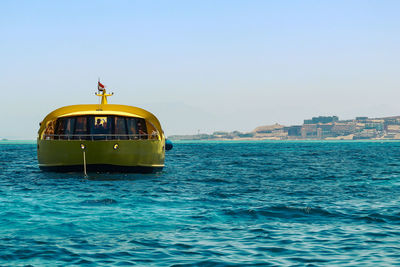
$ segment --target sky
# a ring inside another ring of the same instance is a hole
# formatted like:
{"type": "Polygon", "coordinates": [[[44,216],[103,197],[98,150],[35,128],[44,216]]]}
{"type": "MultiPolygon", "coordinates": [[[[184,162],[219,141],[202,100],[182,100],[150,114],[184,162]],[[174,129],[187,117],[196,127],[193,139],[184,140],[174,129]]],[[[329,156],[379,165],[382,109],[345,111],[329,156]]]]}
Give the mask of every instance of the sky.
{"type": "Polygon", "coordinates": [[[375,0],[313,1],[224,0],[180,1],[17,1],[1,0],[0,5],[0,73],[1,97],[0,138],[17,139],[36,139],[40,121],[53,110],[62,106],[87,103],[99,103],[95,94],[98,77],[115,95],[109,98],[109,103],[132,105],[147,109],[158,117],[166,135],[206,133],[217,131],[251,131],[258,126],[271,124],[298,125],[305,119],[321,115],[337,115],[341,119],[350,119],[359,116],[378,117],[400,115],[400,1],[375,0]]]}

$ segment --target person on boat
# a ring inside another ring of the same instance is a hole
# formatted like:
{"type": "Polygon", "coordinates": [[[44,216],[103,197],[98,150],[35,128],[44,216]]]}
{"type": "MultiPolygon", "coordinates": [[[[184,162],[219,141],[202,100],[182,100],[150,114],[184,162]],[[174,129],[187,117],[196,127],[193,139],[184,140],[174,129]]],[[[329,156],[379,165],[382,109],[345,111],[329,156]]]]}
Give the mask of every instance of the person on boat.
{"type": "Polygon", "coordinates": [[[45,139],[48,140],[54,139],[54,125],[53,121],[50,121],[48,124],[48,125],[45,131],[45,139]]]}
{"type": "Polygon", "coordinates": [[[141,122],[138,121],[137,123],[137,127],[139,135],[139,138],[142,139],[146,139],[147,135],[148,134],[144,131],[143,130],[141,122]]]}
{"type": "Polygon", "coordinates": [[[104,129],[102,122],[101,124],[101,119],[97,119],[97,121],[95,127],[95,128],[99,130],[104,129]]]}
{"type": "Polygon", "coordinates": [[[98,118],[94,126],[93,133],[95,136],[94,135],[94,140],[102,140],[106,139],[105,133],[106,134],[107,134],[107,130],[106,129],[104,119],[102,122],[102,119],[98,118]]]}

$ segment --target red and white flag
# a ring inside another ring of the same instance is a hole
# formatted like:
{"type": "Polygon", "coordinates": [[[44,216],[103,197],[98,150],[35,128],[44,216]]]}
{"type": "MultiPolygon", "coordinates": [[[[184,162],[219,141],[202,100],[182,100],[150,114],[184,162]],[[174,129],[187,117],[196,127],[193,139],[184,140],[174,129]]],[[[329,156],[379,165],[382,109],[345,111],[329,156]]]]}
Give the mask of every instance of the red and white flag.
{"type": "Polygon", "coordinates": [[[98,83],[98,89],[99,91],[103,91],[105,88],[105,87],[102,83],[101,84],[99,80],[98,83]]]}

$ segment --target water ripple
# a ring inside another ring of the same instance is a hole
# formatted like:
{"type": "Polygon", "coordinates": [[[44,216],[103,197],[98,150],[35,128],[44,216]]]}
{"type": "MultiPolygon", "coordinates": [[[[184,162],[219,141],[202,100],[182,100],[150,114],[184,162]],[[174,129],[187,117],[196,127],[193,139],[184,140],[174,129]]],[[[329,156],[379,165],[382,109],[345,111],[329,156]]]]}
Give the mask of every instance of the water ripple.
{"type": "Polygon", "coordinates": [[[399,265],[400,213],[398,207],[400,199],[400,143],[394,142],[290,142],[204,143],[177,143],[167,155],[166,169],[159,174],[112,174],[90,173],[88,179],[79,173],[44,173],[38,169],[36,161],[36,146],[32,144],[0,144],[0,266],[43,266],[86,265],[124,266],[128,265],[151,266],[242,266],[246,265],[273,266],[325,266],[347,265],[372,266],[399,265]]]}

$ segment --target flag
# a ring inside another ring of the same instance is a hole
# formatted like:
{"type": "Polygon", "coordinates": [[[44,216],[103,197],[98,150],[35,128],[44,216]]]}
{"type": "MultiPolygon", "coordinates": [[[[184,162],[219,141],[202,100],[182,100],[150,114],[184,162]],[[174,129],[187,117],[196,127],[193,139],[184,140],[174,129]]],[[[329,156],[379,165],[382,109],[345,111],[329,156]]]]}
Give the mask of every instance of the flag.
{"type": "Polygon", "coordinates": [[[105,89],[105,87],[102,83],[101,84],[99,80],[98,82],[98,90],[101,91],[105,89]]]}

